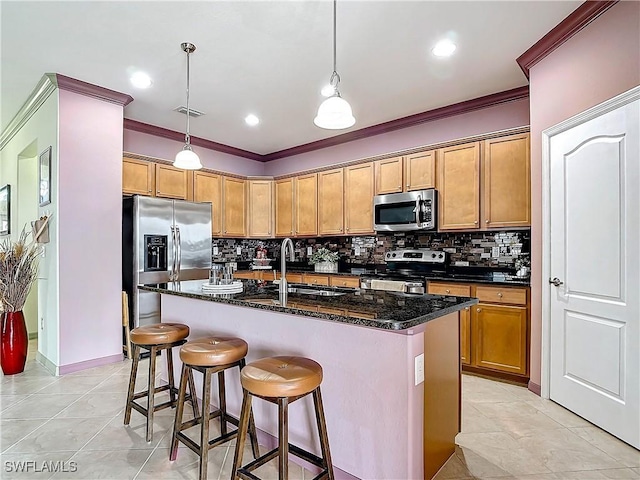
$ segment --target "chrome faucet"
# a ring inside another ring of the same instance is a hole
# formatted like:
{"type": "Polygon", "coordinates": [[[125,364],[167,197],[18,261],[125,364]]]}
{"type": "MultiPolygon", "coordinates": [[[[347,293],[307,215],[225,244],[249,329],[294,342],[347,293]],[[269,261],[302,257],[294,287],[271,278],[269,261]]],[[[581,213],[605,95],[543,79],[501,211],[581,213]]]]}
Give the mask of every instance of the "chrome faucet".
{"type": "Polygon", "coordinates": [[[286,277],[286,262],[287,246],[289,247],[290,257],[290,261],[295,261],[294,250],[294,246],[292,240],[289,238],[285,238],[282,243],[281,248],[281,276],[279,286],[279,299],[282,306],[286,306],[287,299],[288,287],[286,277]]]}

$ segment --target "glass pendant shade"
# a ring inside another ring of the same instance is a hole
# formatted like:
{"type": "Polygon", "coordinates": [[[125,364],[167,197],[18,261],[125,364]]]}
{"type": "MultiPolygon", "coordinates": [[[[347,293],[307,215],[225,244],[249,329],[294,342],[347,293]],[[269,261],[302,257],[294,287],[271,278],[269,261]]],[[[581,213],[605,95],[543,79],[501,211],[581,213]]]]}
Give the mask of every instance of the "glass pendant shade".
{"type": "Polygon", "coordinates": [[[329,129],[343,129],[348,128],[354,125],[355,121],[350,104],[338,95],[335,95],[323,101],[319,107],[317,115],[314,119],[314,124],[320,128],[329,129]]]}
{"type": "Polygon", "coordinates": [[[187,144],[182,151],[179,152],[176,156],[173,165],[174,167],[189,170],[195,170],[200,169],[203,167],[197,154],[191,150],[191,146],[187,144]]]}

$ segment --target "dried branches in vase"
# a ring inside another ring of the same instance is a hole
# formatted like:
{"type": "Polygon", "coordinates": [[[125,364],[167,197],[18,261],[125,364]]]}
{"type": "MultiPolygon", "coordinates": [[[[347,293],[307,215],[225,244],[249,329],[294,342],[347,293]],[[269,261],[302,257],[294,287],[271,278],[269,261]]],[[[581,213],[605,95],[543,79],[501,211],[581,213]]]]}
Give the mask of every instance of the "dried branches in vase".
{"type": "Polygon", "coordinates": [[[37,277],[40,248],[35,241],[28,242],[29,234],[24,228],[16,242],[6,239],[0,243],[0,304],[4,312],[14,312],[22,310],[30,290],[37,277]]]}

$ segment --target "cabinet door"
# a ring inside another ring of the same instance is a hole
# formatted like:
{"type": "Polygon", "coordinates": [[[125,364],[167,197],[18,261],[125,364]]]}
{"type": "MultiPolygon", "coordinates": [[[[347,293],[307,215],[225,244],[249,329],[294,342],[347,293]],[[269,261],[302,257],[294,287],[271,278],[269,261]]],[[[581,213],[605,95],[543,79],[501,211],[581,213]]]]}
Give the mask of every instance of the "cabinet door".
{"type": "Polygon", "coordinates": [[[467,365],[471,365],[471,331],[470,326],[471,320],[470,307],[466,307],[462,310],[460,310],[460,349],[461,363],[467,365]]]}
{"type": "Polygon", "coordinates": [[[358,288],[360,288],[360,276],[330,276],[329,279],[330,286],[335,287],[358,288]]]}
{"type": "Polygon", "coordinates": [[[151,162],[124,157],[123,160],[123,182],[122,186],[123,194],[136,194],[148,196],[154,196],[155,164],[151,162]]]}
{"type": "Polygon", "coordinates": [[[249,232],[249,237],[271,237],[272,233],[272,221],[273,217],[272,212],[272,201],[273,181],[269,180],[249,180],[249,212],[248,216],[249,232]]]}
{"type": "Polygon", "coordinates": [[[244,237],[246,234],[246,224],[245,220],[246,204],[246,180],[229,177],[223,177],[223,235],[230,237],[244,237]]]}
{"type": "Polygon", "coordinates": [[[296,177],[295,184],[295,230],[294,234],[297,236],[306,236],[317,235],[318,231],[317,220],[318,207],[317,184],[317,174],[304,175],[296,177]]]}
{"type": "Polygon", "coordinates": [[[222,179],[222,175],[206,172],[196,171],[194,174],[194,202],[211,202],[212,206],[212,236],[220,236],[222,225],[221,217],[222,211],[222,191],[221,187],[222,179]]]}
{"type": "Polygon", "coordinates": [[[279,180],[275,182],[275,235],[281,237],[286,237],[293,236],[294,232],[294,178],[279,180]]]}
{"type": "Polygon", "coordinates": [[[344,227],[344,173],[342,168],[320,172],[318,175],[318,234],[323,235],[342,234],[344,227]]]}
{"type": "Polygon", "coordinates": [[[373,233],[373,210],[374,184],[374,171],[372,162],[344,168],[345,229],[347,234],[354,234],[373,233]]]}
{"type": "Polygon", "coordinates": [[[403,178],[403,157],[396,157],[392,158],[381,160],[375,162],[375,171],[376,183],[375,194],[386,194],[402,192],[403,178]]]}
{"type": "Polygon", "coordinates": [[[482,186],[484,210],[484,224],[486,228],[499,227],[525,227],[530,226],[531,197],[530,193],[530,157],[529,134],[523,134],[484,140],[483,176],[482,186]]]}
{"type": "Polygon", "coordinates": [[[436,152],[432,149],[431,151],[421,152],[406,156],[404,157],[405,177],[405,191],[422,190],[422,189],[435,188],[436,184],[436,152]]]}
{"type": "Polygon", "coordinates": [[[493,305],[481,303],[473,307],[472,317],[473,331],[473,365],[480,367],[523,375],[527,375],[527,307],[513,306],[493,305]]]}
{"type": "Polygon", "coordinates": [[[479,176],[480,170],[480,151],[479,142],[474,142],[440,149],[438,153],[438,180],[437,185],[439,196],[438,208],[439,212],[439,230],[479,229],[480,196],[479,192],[480,182],[479,176]]]}
{"type": "Polygon", "coordinates": [[[184,200],[193,200],[193,171],[176,168],[172,166],[163,164],[155,164],[156,172],[156,197],[168,198],[184,200]]]}

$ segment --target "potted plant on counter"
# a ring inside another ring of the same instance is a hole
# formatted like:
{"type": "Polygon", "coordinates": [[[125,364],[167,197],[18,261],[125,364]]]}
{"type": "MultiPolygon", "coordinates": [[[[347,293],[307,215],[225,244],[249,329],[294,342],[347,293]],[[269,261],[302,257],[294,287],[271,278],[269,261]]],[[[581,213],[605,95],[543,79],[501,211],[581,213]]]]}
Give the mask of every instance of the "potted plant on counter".
{"type": "Polygon", "coordinates": [[[336,252],[332,252],[326,248],[322,247],[315,251],[309,259],[309,263],[314,265],[315,272],[330,273],[337,273],[338,269],[338,264],[339,254],[336,252]]]}
{"type": "Polygon", "coordinates": [[[23,371],[26,362],[28,343],[28,337],[23,312],[24,305],[28,294],[37,277],[40,248],[35,241],[27,242],[29,234],[23,229],[17,241],[6,239],[0,243],[0,305],[2,309],[2,323],[0,343],[0,362],[4,375],[13,375],[23,371]]]}

